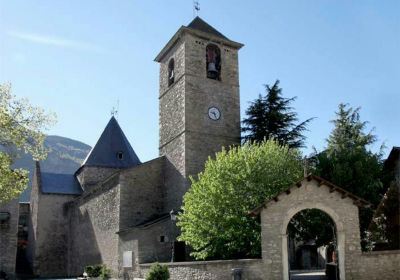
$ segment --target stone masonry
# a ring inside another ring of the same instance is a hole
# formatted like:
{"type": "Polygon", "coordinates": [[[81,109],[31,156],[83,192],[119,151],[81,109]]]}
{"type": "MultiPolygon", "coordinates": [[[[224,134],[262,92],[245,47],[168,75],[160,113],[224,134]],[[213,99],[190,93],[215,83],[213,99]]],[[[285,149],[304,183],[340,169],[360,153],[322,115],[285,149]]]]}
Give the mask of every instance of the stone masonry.
{"type": "Polygon", "coordinates": [[[18,228],[19,206],[18,201],[19,200],[15,199],[7,203],[0,205],[0,213],[9,213],[9,219],[0,223],[0,270],[6,273],[8,277],[14,278],[15,274],[15,262],[17,251],[17,236],[18,228]]]}
{"type": "MultiPolygon", "coordinates": [[[[368,276],[372,269],[371,264],[373,256],[361,252],[358,209],[358,199],[349,194],[344,193],[325,181],[309,176],[309,177],[279,196],[264,205],[261,209],[262,236],[262,256],[267,275],[266,279],[288,279],[287,236],[287,227],[290,220],[295,214],[305,209],[319,209],[329,215],[335,223],[336,228],[339,264],[340,279],[373,279],[368,276]]],[[[400,260],[399,252],[392,254],[390,258],[383,258],[379,269],[381,279],[400,279],[399,266],[393,266],[394,263],[400,260]]]]}
{"type": "Polygon", "coordinates": [[[240,109],[238,63],[238,51],[243,45],[224,38],[198,30],[182,27],[163,49],[156,59],[160,64],[160,155],[165,155],[172,164],[181,175],[183,180],[171,182],[167,189],[173,192],[171,197],[178,198],[175,205],[170,205],[170,209],[179,209],[182,197],[189,185],[187,181],[188,177],[197,174],[204,169],[204,164],[209,156],[213,156],[223,148],[240,143],[240,109]],[[221,81],[207,78],[206,63],[205,58],[207,45],[211,43],[215,45],[221,50],[221,81]],[[173,85],[168,85],[168,65],[173,58],[175,67],[174,71],[175,79],[173,85]],[[209,107],[217,107],[221,113],[221,117],[218,121],[209,119],[208,112],[209,107]]]}

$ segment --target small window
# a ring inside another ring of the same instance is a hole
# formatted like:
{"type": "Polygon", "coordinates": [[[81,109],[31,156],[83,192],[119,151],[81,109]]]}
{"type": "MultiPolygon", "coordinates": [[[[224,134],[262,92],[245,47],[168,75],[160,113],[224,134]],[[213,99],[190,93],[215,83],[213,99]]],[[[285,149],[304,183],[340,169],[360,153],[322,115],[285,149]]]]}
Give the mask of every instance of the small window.
{"type": "Polygon", "coordinates": [[[174,59],[172,59],[169,61],[168,68],[168,86],[171,86],[174,82],[175,73],[174,70],[174,59]]]}
{"type": "Polygon", "coordinates": [[[163,235],[161,236],[159,236],[159,242],[162,243],[168,242],[168,237],[163,235]]]}
{"type": "Polygon", "coordinates": [[[117,152],[116,157],[117,155],[117,159],[122,160],[123,160],[123,152],[119,151],[121,152],[117,152]]]}
{"type": "Polygon", "coordinates": [[[221,57],[220,50],[216,45],[210,44],[206,46],[206,64],[207,78],[218,80],[221,80],[221,57]]]}

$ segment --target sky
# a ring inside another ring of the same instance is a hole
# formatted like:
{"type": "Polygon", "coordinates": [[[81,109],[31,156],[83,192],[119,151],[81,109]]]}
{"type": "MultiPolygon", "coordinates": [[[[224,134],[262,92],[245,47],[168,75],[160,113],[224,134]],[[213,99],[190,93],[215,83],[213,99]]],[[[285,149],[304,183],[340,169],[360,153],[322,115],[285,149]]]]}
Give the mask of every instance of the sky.
{"type": "MultiPolygon", "coordinates": [[[[57,124],[45,133],[76,139],[93,146],[110,118],[112,109],[119,103],[118,120],[132,146],[143,162],[158,156],[158,84],[159,66],[153,59],[181,25],[188,25],[193,18],[193,0],[157,0],[151,1],[121,0],[63,0],[0,0],[0,83],[11,82],[14,95],[29,99],[31,103],[57,114],[57,124]]],[[[378,137],[378,142],[371,149],[376,151],[383,142],[387,146],[386,155],[394,145],[400,146],[400,132],[398,128],[400,115],[400,1],[339,0],[335,1],[311,0],[274,1],[270,0],[227,1],[223,0],[200,0],[199,16],[232,40],[246,44],[239,52],[241,107],[242,119],[248,103],[264,92],[264,84],[272,84],[279,78],[284,97],[298,96],[293,105],[301,120],[315,117],[308,127],[305,154],[312,152],[312,147],[322,151],[333,125],[329,122],[334,118],[339,102],[348,103],[354,107],[361,107],[361,119],[369,122],[368,126],[378,137]]]]}

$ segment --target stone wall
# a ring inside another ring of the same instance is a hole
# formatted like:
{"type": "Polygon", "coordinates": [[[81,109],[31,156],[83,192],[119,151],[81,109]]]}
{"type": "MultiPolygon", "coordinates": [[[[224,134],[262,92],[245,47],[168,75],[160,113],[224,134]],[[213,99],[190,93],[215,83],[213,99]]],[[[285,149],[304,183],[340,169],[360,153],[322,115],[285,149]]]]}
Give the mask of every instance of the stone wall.
{"type": "Polygon", "coordinates": [[[185,178],[185,136],[184,132],[185,128],[185,78],[184,74],[185,64],[185,45],[183,41],[179,41],[160,65],[160,86],[159,109],[159,154],[166,157],[168,162],[166,168],[165,179],[166,192],[165,207],[169,209],[176,209],[180,208],[183,194],[187,191],[187,183],[185,178]],[[168,61],[173,58],[175,62],[175,82],[170,86],[168,86],[168,61]]]}
{"type": "Polygon", "coordinates": [[[221,151],[222,147],[240,143],[240,105],[238,71],[238,49],[193,35],[188,33],[184,36],[185,44],[185,136],[185,177],[195,175],[204,170],[204,164],[209,156],[214,157],[216,152],[221,151]],[[221,52],[221,79],[220,81],[207,78],[205,53],[206,55],[206,48],[209,43],[218,46],[221,52]],[[221,115],[219,120],[211,120],[208,115],[208,109],[211,107],[217,107],[220,111],[221,115]]]}
{"type": "Polygon", "coordinates": [[[39,187],[38,185],[40,181],[40,166],[38,162],[36,162],[36,167],[33,175],[32,184],[32,189],[30,199],[30,216],[28,228],[28,244],[26,254],[27,259],[31,266],[33,271],[36,264],[35,263],[35,247],[37,236],[37,226],[38,228],[37,220],[38,214],[39,192],[39,187]]]}
{"type": "Polygon", "coordinates": [[[164,174],[165,158],[161,157],[132,168],[122,171],[119,178],[121,192],[120,199],[120,229],[124,229],[130,227],[135,226],[148,220],[155,218],[160,215],[170,211],[168,210],[164,210],[164,204],[165,192],[163,184],[164,184],[164,174]]]}
{"type": "MultiPolygon", "coordinates": [[[[208,261],[187,262],[177,263],[162,263],[168,266],[171,278],[171,280],[232,280],[232,269],[242,269],[242,280],[257,280],[266,279],[264,276],[262,261],[258,259],[248,259],[244,260],[230,260],[208,261]]],[[[134,276],[145,278],[150,268],[151,264],[140,264],[140,273],[134,276]]],[[[129,274],[131,279],[133,278],[133,274],[129,274]]]]}
{"type": "MultiPolygon", "coordinates": [[[[155,262],[165,262],[171,260],[171,241],[176,239],[176,235],[170,217],[166,217],[166,218],[149,225],[136,227],[123,231],[119,232],[120,240],[120,250],[119,255],[122,264],[123,251],[133,251],[134,266],[136,266],[140,263],[155,262]],[[162,242],[160,238],[162,236],[165,238],[162,242]]],[[[120,268],[120,274],[122,271],[122,265],[120,268]]]]}
{"type": "Polygon", "coordinates": [[[30,212],[31,214],[28,235],[28,241],[27,256],[28,260],[31,264],[32,268],[34,274],[43,277],[65,276],[67,272],[66,264],[68,260],[67,256],[68,246],[68,213],[64,205],[76,196],[71,195],[49,194],[42,194],[40,187],[40,165],[37,163],[35,172],[32,183],[32,188],[30,204],[30,212]]]}
{"type": "Polygon", "coordinates": [[[400,250],[394,250],[392,251],[379,251],[364,253],[361,254],[358,264],[358,269],[352,273],[354,274],[350,279],[357,279],[380,280],[400,280],[400,250]]]}
{"type": "Polygon", "coordinates": [[[76,176],[84,191],[90,191],[100,182],[109,177],[113,174],[117,173],[120,169],[104,167],[83,166],[76,172],[76,176]]]}
{"type": "Polygon", "coordinates": [[[85,265],[104,264],[116,275],[118,270],[118,236],[116,233],[119,229],[119,207],[120,199],[119,174],[117,173],[108,178],[102,183],[97,185],[90,191],[86,192],[68,205],[70,219],[69,232],[68,275],[73,276],[82,275],[85,265]]]}
{"type": "Polygon", "coordinates": [[[0,205],[0,212],[5,212],[10,214],[9,220],[0,225],[0,271],[4,271],[12,280],[15,276],[15,270],[17,247],[18,219],[19,217],[19,206],[18,199],[15,199],[5,204],[0,205]]]}
{"type": "Polygon", "coordinates": [[[67,264],[68,238],[68,216],[65,204],[73,199],[74,196],[68,195],[43,194],[39,192],[37,215],[36,220],[35,249],[35,253],[33,257],[33,270],[34,274],[43,277],[54,277],[67,275],[66,262],[67,264]]]}

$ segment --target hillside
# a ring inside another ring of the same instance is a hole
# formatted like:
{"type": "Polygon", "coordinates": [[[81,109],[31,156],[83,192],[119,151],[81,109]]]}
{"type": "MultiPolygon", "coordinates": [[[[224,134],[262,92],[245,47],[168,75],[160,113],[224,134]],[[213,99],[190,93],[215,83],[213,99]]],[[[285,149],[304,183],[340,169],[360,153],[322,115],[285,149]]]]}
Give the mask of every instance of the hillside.
{"type": "MultiPolygon", "coordinates": [[[[60,173],[74,173],[80,166],[91,148],[90,146],[81,142],[60,136],[46,136],[45,145],[50,151],[46,160],[41,162],[41,170],[45,172],[60,173]]],[[[30,179],[32,179],[34,168],[34,162],[30,156],[23,154],[15,161],[14,167],[28,169],[30,173],[30,179]]],[[[22,202],[28,202],[30,198],[31,185],[22,193],[20,200],[22,202]]]]}

